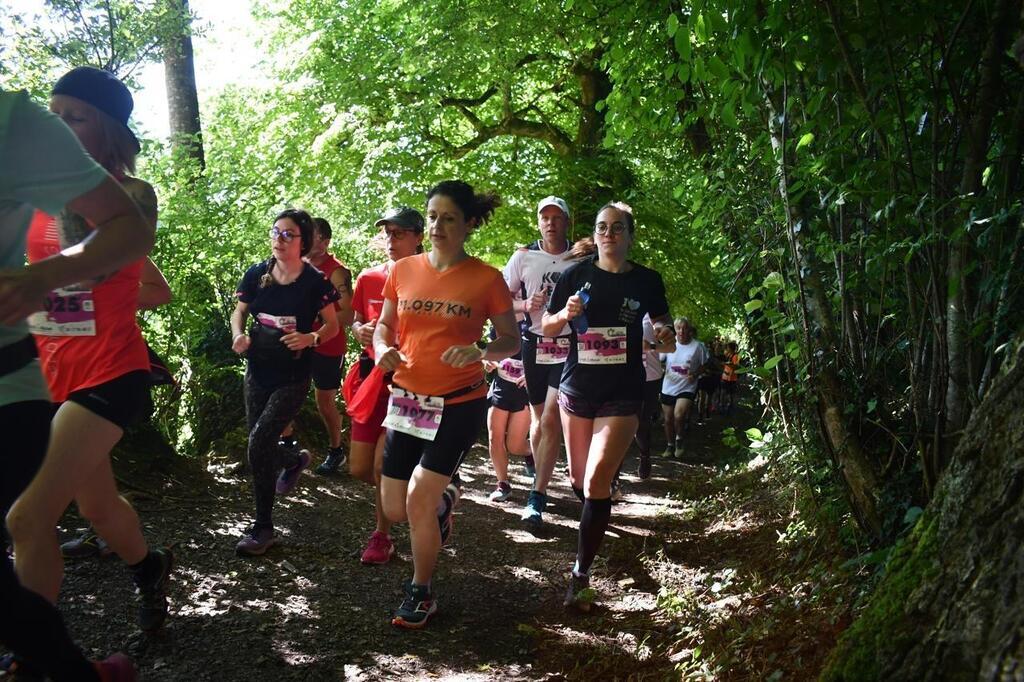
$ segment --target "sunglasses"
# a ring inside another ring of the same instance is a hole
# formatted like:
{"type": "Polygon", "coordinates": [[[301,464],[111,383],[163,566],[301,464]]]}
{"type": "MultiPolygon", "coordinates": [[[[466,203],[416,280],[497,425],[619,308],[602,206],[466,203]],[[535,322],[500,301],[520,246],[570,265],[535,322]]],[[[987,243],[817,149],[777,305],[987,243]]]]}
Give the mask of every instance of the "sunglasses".
{"type": "Polygon", "coordinates": [[[286,243],[290,243],[293,239],[302,237],[300,233],[291,231],[290,229],[281,230],[273,226],[269,231],[269,237],[273,240],[281,239],[286,243]]]}

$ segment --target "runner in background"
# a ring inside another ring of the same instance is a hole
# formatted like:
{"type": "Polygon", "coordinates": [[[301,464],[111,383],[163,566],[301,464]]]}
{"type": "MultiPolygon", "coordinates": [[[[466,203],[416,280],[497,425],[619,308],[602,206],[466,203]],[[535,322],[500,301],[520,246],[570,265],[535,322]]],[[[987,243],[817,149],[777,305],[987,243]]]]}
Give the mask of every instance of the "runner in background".
{"type": "MultiPolygon", "coordinates": [[[[52,406],[25,318],[38,310],[50,291],[120,268],[144,256],[152,248],[154,232],[124,189],[84,152],[78,140],[59,119],[31,102],[27,94],[0,92],[0,425],[10,439],[0,456],[0,513],[5,513],[39,468],[48,447],[52,406]],[[24,268],[25,239],[34,209],[56,214],[71,210],[95,226],[94,235],[77,254],[64,254],[24,268]]],[[[96,665],[87,660],[68,635],[58,610],[39,594],[19,584],[7,555],[5,541],[0,546],[0,640],[43,676],[59,681],[136,680],[134,664],[120,653],[96,665]]],[[[53,526],[38,531],[53,535],[53,526]]]]}
{"type": "Polygon", "coordinates": [[[649,315],[645,315],[643,321],[644,364],[646,381],[644,387],[642,408],[639,414],[639,423],[635,439],[639,452],[638,478],[645,480],[649,478],[651,473],[651,431],[661,411],[659,398],[664,370],[659,354],[671,351],[674,346],[674,341],[670,340],[659,344],[656,339],[654,327],[649,315]]]}
{"type": "Polygon", "coordinates": [[[306,211],[288,208],[276,217],[269,232],[272,257],[249,267],[238,286],[236,307],[231,315],[232,350],[247,357],[244,392],[249,435],[247,453],[253,480],[255,519],[236,545],[236,553],[245,556],[261,555],[278,542],[272,518],[275,493],[283,495],[291,491],[312,459],[309,451],[280,446],[279,437],[283,429],[296,415],[308,393],[312,368],[312,350],[338,333],[335,303],[340,296],[333,284],[318,270],[302,259],[312,247],[316,227],[306,211]],[[323,321],[323,326],[314,331],[317,316],[323,321]],[[246,330],[246,322],[251,315],[252,323],[246,330]]]}
{"type": "Polygon", "coordinates": [[[441,546],[451,535],[453,513],[461,492],[452,480],[484,423],[487,405],[482,360],[500,361],[519,351],[519,340],[508,287],[498,271],[466,252],[465,243],[472,232],[488,221],[501,200],[494,194],[478,194],[463,181],[443,181],[428,192],[427,217],[432,251],[396,262],[384,287],[384,305],[373,336],[377,365],[384,371],[395,371],[386,425],[388,429],[383,466],[382,497],[385,513],[392,522],[409,521],[414,570],[412,580],[405,584],[405,596],[392,621],[396,627],[423,628],[438,608],[432,580],[441,546]],[[476,344],[488,319],[492,322],[497,338],[481,350],[476,344]]]}
{"type": "Polygon", "coordinates": [[[725,356],[721,378],[722,398],[720,409],[725,415],[730,415],[733,409],[738,385],[738,377],[737,370],[740,365],[737,342],[731,340],[726,344],[725,356]]]}
{"type": "MultiPolygon", "coordinates": [[[[42,469],[11,512],[11,529],[17,549],[17,572],[23,584],[55,603],[63,577],[63,566],[54,528],[71,502],[127,566],[140,597],[136,615],[141,630],[155,630],[163,624],[168,611],[166,591],[174,558],[168,548],[149,549],[135,510],[118,492],[110,458],[111,449],[120,441],[125,429],[148,417],[151,411],[149,354],[136,318],[139,303],[164,302],[159,286],[143,286],[143,282],[156,280],[165,285],[163,277],[148,258],[143,258],[103,277],[55,290],[48,296],[47,310],[29,319],[52,400],[55,406],[48,452],[42,469]]],[[[126,124],[134,104],[129,90],[111,73],[91,67],[77,67],[60,78],[54,87],[49,106],[75,133],[88,153],[124,187],[154,230],[157,217],[157,200],[151,185],[128,175],[133,170],[140,143],[126,124]]],[[[66,211],[53,216],[37,210],[28,234],[27,253],[29,263],[40,262],[82,247],[94,231],[87,221],[66,211]]]]}
{"type": "Polygon", "coordinates": [[[695,339],[695,328],[687,318],[683,317],[676,320],[675,326],[677,343],[674,351],[660,356],[665,362],[666,371],[661,390],[661,402],[663,407],[664,427],[667,447],[664,457],[682,459],[685,453],[683,433],[686,428],[690,410],[696,399],[697,381],[700,370],[708,360],[708,353],[703,344],[695,339]]]}
{"type": "Polygon", "coordinates": [[[631,208],[618,202],[604,205],[598,212],[593,233],[598,253],[564,272],[556,285],[542,322],[543,333],[550,337],[569,323],[573,331],[570,352],[564,366],[558,397],[569,460],[571,486],[585,500],[580,518],[577,556],[568,583],[564,605],[586,611],[591,607],[587,592],[591,566],[603,540],[611,514],[612,481],[635,434],[644,397],[643,316],[650,314],[657,343],[670,343],[673,335],[663,281],[658,273],[627,259],[635,238],[635,224],[631,208]]]}
{"type": "MultiPolygon", "coordinates": [[[[346,379],[347,387],[353,395],[361,382],[369,375],[374,363],[373,334],[383,306],[383,289],[389,273],[397,261],[422,252],[424,221],[422,215],[414,209],[402,206],[389,211],[376,222],[388,259],[385,263],[363,271],[357,279],[352,301],[354,320],[352,324],[353,337],[364,347],[358,361],[349,371],[350,377],[346,379]]],[[[352,417],[349,467],[351,475],[374,486],[376,526],[361,556],[361,562],[366,565],[386,564],[394,553],[394,544],[390,536],[391,522],[384,514],[381,499],[381,476],[386,431],[382,423],[386,415],[390,391],[382,390],[378,395],[377,407],[366,422],[352,417]]]]}
{"type": "Polygon", "coordinates": [[[713,406],[713,400],[718,390],[721,380],[722,366],[718,359],[719,348],[717,342],[713,341],[710,349],[707,354],[707,359],[700,369],[698,374],[697,389],[698,425],[703,425],[709,421],[713,406]]]}
{"type": "Polygon", "coordinates": [[[528,396],[525,386],[525,377],[520,352],[515,355],[500,362],[484,362],[485,371],[493,372],[488,398],[490,405],[488,412],[488,442],[490,459],[497,479],[495,490],[488,496],[491,502],[504,502],[510,496],[512,489],[508,473],[510,456],[530,458],[529,430],[530,426],[530,414],[527,410],[528,396]]]}
{"type": "Polygon", "coordinates": [[[562,430],[557,403],[558,387],[565,359],[569,352],[569,331],[567,327],[556,331],[553,336],[544,336],[541,327],[541,318],[551,292],[562,273],[575,263],[570,259],[571,245],[566,238],[570,216],[569,208],[562,198],[550,196],[539,201],[537,215],[540,239],[516,251],[505,266],[503,273],[511,293],[516,297],[516,312],[525,315],[525,330],[522,337],[522,357],[531,416],[530,441],[536,468],[534,483],[521,518],[532,529],[541,528],[547,501],[547,489],[553,474],[562,440],[562,430]]]}
{"type": "MultiPolygon", "coordinates": [[[[327,432],[328,446],[324,461],[316,468],[316,473],[323,475],[334,475],[345,462],[341,433],[342,421],[336,401],[343,377],[347,338],[342,331],[316,347],[311,358],[312,376],[316,405],[327,432]]],[[[305,260],[324,274],[336,288],[340,297],[335,306],[339,329],[347,327],[353,320],[351,305],[352,291],[351,273],[335,256],[328,252],[333,229],[325,218],[312,218],[316,227],[312,246],[305,260]]],[[[282,434],[280,445],[296,449],[298,445],[293,433],[293,424],[289,423],[282,434]]],[[[319,330],[323,323],[318,320],[314,323],[313,331],[319,330]]]]}

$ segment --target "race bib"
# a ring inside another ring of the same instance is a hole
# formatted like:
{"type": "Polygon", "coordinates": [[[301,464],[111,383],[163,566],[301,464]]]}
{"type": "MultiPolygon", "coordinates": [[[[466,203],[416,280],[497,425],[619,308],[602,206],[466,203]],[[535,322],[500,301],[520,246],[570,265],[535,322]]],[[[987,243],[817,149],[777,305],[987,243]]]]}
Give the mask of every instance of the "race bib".
{"type": "Polygon", "coordinates": [[[689,374],[689,366],[674,365],[670,365],[669,369],[673,373],[682,376],[687,377],[689,374]]]}
{"type": "Polygon", "coordinates": [[[421,396],[407,391],[396,386],[392,386],[392,391],[388,406],[388,413],[383,423],[384,427],[430,441],[434,440],[441,422],[444,405],[444,398],[429,396],[421,396]]]}
{"type": "Polygon", "coordinates": [[[578,360],[581,364],[598,365],[625,364],[627,360],[627,344],[626,329],[622,327],[590,327],[587,332],[577,335],[578,360]]]}
{"type": "Polygon", "coordinates": [[[556,338],[538,337],[537,341],[535,362],[539,365],[550,365],[563,363],[567,357],[569,352],[569,338],[556,338]]]}
{"type": "Polygon", "coordinates": [[[517,359],[507,358],[500,363],[497,368],[497,372],[499,377],[511,383],[517,383],[523,376],[524,371],[522,361],[517,359]]]}
{"type": "Polygon", "coordinates": [[[290,333],[296,331],[296,316],[277,316],[264,313],[259,313],[255,316],[263,326],[274,329],[278,329],[285,333],[290,333]]]}
{"type": "Polygon", "coordinates": [[[94,304],[91,290],[57,289],[49,293],[44,305],[44,311],[35,313],[28,318],[28,324],[32,333],[49,336],[96,336],[96,328],[94,304]]]}

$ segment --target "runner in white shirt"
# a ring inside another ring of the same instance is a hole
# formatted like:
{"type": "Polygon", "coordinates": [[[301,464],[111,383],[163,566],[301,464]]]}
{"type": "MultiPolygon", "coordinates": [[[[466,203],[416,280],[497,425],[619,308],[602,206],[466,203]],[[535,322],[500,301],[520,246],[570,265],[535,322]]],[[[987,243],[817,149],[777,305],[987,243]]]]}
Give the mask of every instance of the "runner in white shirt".
{"type": "Polygon", "coordinates": [[[551,292],[562,273],[575,263],[570,258],[571,245],[566,238],[570,214],[566,201],[551,195],[538,203],[538,223],[541,239],[515,251],[502,272],[515,300],[515,312],[526,315],[522,346],[522,358],[531,413],[530,439],[536,467],[536,477],[521,519],[535,530],[543,524],[542,516],[547,500],[546,491],[554,470],[562,437],[562,430],[557,402],[557,393],[565,358],[569,351],[569,328],[565,326],[556,337],[544,337],[541,327],[541,318],[551,292]]]}
{"type": "Polygon", "coordinates": [[[705,345],[694,338],[696,330],[688,319],[684,317],[676,320],[675,326],[677,337],[677,344],[674,353],[659,355],[666,364],[661,394],[667,447],[665,457],[682,458],[684,453],[683,430],[690,410],[696,397],[697,380],[710,357],[705,345]]]}

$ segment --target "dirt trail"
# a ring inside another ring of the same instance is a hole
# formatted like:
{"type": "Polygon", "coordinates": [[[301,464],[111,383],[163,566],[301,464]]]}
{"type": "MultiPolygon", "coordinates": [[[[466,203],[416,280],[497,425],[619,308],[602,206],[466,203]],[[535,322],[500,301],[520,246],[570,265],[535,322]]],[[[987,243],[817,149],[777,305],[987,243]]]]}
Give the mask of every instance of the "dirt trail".
{"type": "MultiPolygon", "coordinates": [[[[771,559],[776,536],[758,503],[756,484],[742,493],[747,502],[718,514],[708,504],[725,479],[711,466],[686,465],[656,457],[652,480],[638,481],[634,450],[624,466],[626,501],[614,507],[611,527],[593,572],[599,606],[588,617],[565,612],[561,605],[566,576],[574,557],[579,504],[563,480],[553,486],[545,531],[533,536],[517,520],[529,483],[521,466],[512,466],[514,493],[509,502],[494,505],[486,500],[493,484],[485,449],[477,447],[461,470],[466,485],[451,546],[444,550],[435,580],[440,613],[425,632],[398,632],[388,622],[401,597],[400,586],[413,570],[405,528],[395,531],[397,553],[389,566],[363,567],[357,559],[371,528],[371,488],[348,477],[324,478],[306,472],[294,493],[277,503],[275,519],[284,542],[260,559],[235,557],[233,544],[252,514],[248,485],[243,478],[197,475],[189,480],[164,480],[164,494],[135,498],[150,537],[176,546],[177,566],[171,591],[172,615],[162,632],[143,637],[133,624],[130,587],[123,567],[115,558],[69,564],[61,605],[78,640],[97,654],[120,648],[136,658],[145,680],[376,680],[417,677],[471,680],[582,679],[675,679],[697,659],[683,644],[708,636],[708,631],[688,633],[674,611],[657,608],[659,588],[674,586],[695,597],[694,614],[721,596],[698,588],[717,576],[742,575],[771,559]]],[[[693,429],[690,451],[711,463],[721,456],[720,430],[736,418],[693,429]]]]}

